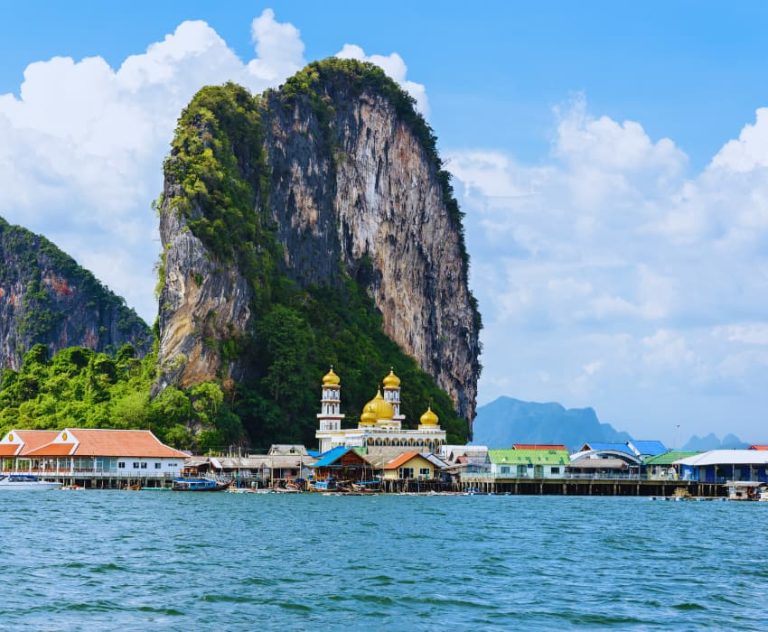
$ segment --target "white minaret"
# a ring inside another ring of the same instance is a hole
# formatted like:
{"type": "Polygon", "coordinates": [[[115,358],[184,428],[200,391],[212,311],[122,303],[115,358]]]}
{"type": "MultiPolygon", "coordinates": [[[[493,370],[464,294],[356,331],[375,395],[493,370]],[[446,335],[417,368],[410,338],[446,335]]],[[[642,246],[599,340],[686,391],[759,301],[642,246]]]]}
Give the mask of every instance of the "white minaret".
{"type": "Polygon", "coordinates": [[[393,407],[395,414],[393,419],[400,421],[404,420],[404,416],[400,413],[400,387],[401,381],[394,373],[393,368],[391,368],[390,373],[383,379],[384,395],[384,399],[393,407]]]}
{"type": "Polygon", "coordinates": [[[341,428],[341,423],[345,416],[340,413],[340,378],[335,373],[332,366],[329,371],[323,378],[321,404],[321,413],[317,415],[320,431],[339,431],[341,428]]]}

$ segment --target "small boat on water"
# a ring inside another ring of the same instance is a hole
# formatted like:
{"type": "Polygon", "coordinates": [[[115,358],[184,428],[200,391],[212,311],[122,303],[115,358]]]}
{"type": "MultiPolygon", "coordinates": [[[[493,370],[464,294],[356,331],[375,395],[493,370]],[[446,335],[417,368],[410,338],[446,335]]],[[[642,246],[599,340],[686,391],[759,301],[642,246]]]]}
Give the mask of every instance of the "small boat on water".
{"type": "Polygon", "coordinates": [[[0,490],[6,491],[11,490],[40,491],[45,491],[53,489],[58,489],[62,487],[62,483],[40,480],[37,476],[29,474],[12,474],[8,475],[0,475],[0,490]]]}
{"type": "Polygon", "coordinates": [[[214,479],[202,478],[178,478],[173,481],[171,489],[175,491],[206,492],[224,491],[229,488],[232,483],[231,481],[222,483],[214,479]]]}

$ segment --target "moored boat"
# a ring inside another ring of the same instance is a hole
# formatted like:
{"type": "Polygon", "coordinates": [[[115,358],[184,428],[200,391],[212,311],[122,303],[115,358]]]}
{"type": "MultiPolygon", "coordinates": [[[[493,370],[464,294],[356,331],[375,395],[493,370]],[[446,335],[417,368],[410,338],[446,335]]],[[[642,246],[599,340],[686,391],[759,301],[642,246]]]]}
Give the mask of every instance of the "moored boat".
{"type": "Polygon", "coordinates": [[[9,475],[0,475],[0,490],[14,490],[37,491],[44,491],[61,488],[62,483],[41,480],[37,476],[29,474],[11,474],[9,475]]]}
{"type": "Polygon", "coordinates": [[[175,491],[208,492],[223,491],[230,487],[231,481],[223,483],[213,479],[203,478],[178,478],[173,481],[171,489],[175,491]]]}

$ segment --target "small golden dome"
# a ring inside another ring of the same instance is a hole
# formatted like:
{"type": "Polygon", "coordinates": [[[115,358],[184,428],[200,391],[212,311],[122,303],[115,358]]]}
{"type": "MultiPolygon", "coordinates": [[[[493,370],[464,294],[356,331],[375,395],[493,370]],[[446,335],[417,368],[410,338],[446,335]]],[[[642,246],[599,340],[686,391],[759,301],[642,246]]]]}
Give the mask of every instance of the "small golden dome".
{"type": "Polygon", "coordinates": [[[420,421],[421,425],[427,425],[434,426],[438,425],[439,421],[439,417],[432,411],[431,412],[431,405],[426,412],[420,417],[420,421]]]}
{"type": "Polygon", "coordinates": [[[374,400],[376,407],[376,411],[377,420],[392,420],[395,414],[394,409],[391,404],[384,399],[379,389],[374,400]]]}
{"type": "Polygon", "coordinates": [[[334,371],[332,365],[329,371],[323,378],[322,382],[324,387],[333,386],[340,386],[340,379],[338,375],[334,371]]]}
{"type": "Polygon", "coordinates": [[[386,389],[392,389],[400,387],[401,381],[399,377],[395,375],[393,369],[391,369],[389,374],[383,379],[383,384],[386,389]]]}

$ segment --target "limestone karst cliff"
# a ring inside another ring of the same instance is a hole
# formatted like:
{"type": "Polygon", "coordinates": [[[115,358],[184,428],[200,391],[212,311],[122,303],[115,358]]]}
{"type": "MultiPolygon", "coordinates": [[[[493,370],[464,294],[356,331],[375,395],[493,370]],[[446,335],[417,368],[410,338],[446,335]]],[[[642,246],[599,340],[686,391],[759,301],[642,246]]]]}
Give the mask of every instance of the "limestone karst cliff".
{"type": "MultiPolygon", "coordinates": [[[[353,61],[332,59],[313,63],[277,89],[255,97],[233,84],[202,89],[182,115],[166,166],[164,191],[159,204],[161,232],[159,390],[170,384],[186,387],[213,379],[225,384],[253,383],[262,391],[260,406],[296,407],[297,419],[316,403],[280,401],[281,393],[292,392],[291,379],[317,380],[319,367],[335,362],[346,379],[349,408],[369,399],[388,362],[410,375],[413,395],[440,400],[439,388],[451,398],[435,402],[445,416],[463,420],[463,430],[454,422],[453,437],[465,437],[474,416],[479,363],[479,313],[467,284],[468,268],[460,213],[437,153],[431,129],[414,110],[412,100],[376,66],[353,61]],[[282,339],[287,337],[306,346],[296,358],[282,339]]],[[[426,401],[413,402],[410,419],[426,401]]]]}
{"type": "Polygon", "coordinates": [[[96,278],[46,239],[20,227],[11,225],[0,217],[0,368],[19,369],[24,353],[37,343],[45,344],[52,353],[70,346],[81,346],[100,351],[115,351],[125,343],[132,343],[140,353],[148,352],[152,344],[152,337],[149,327],[119,298],[98,282],[96,278]]]}

